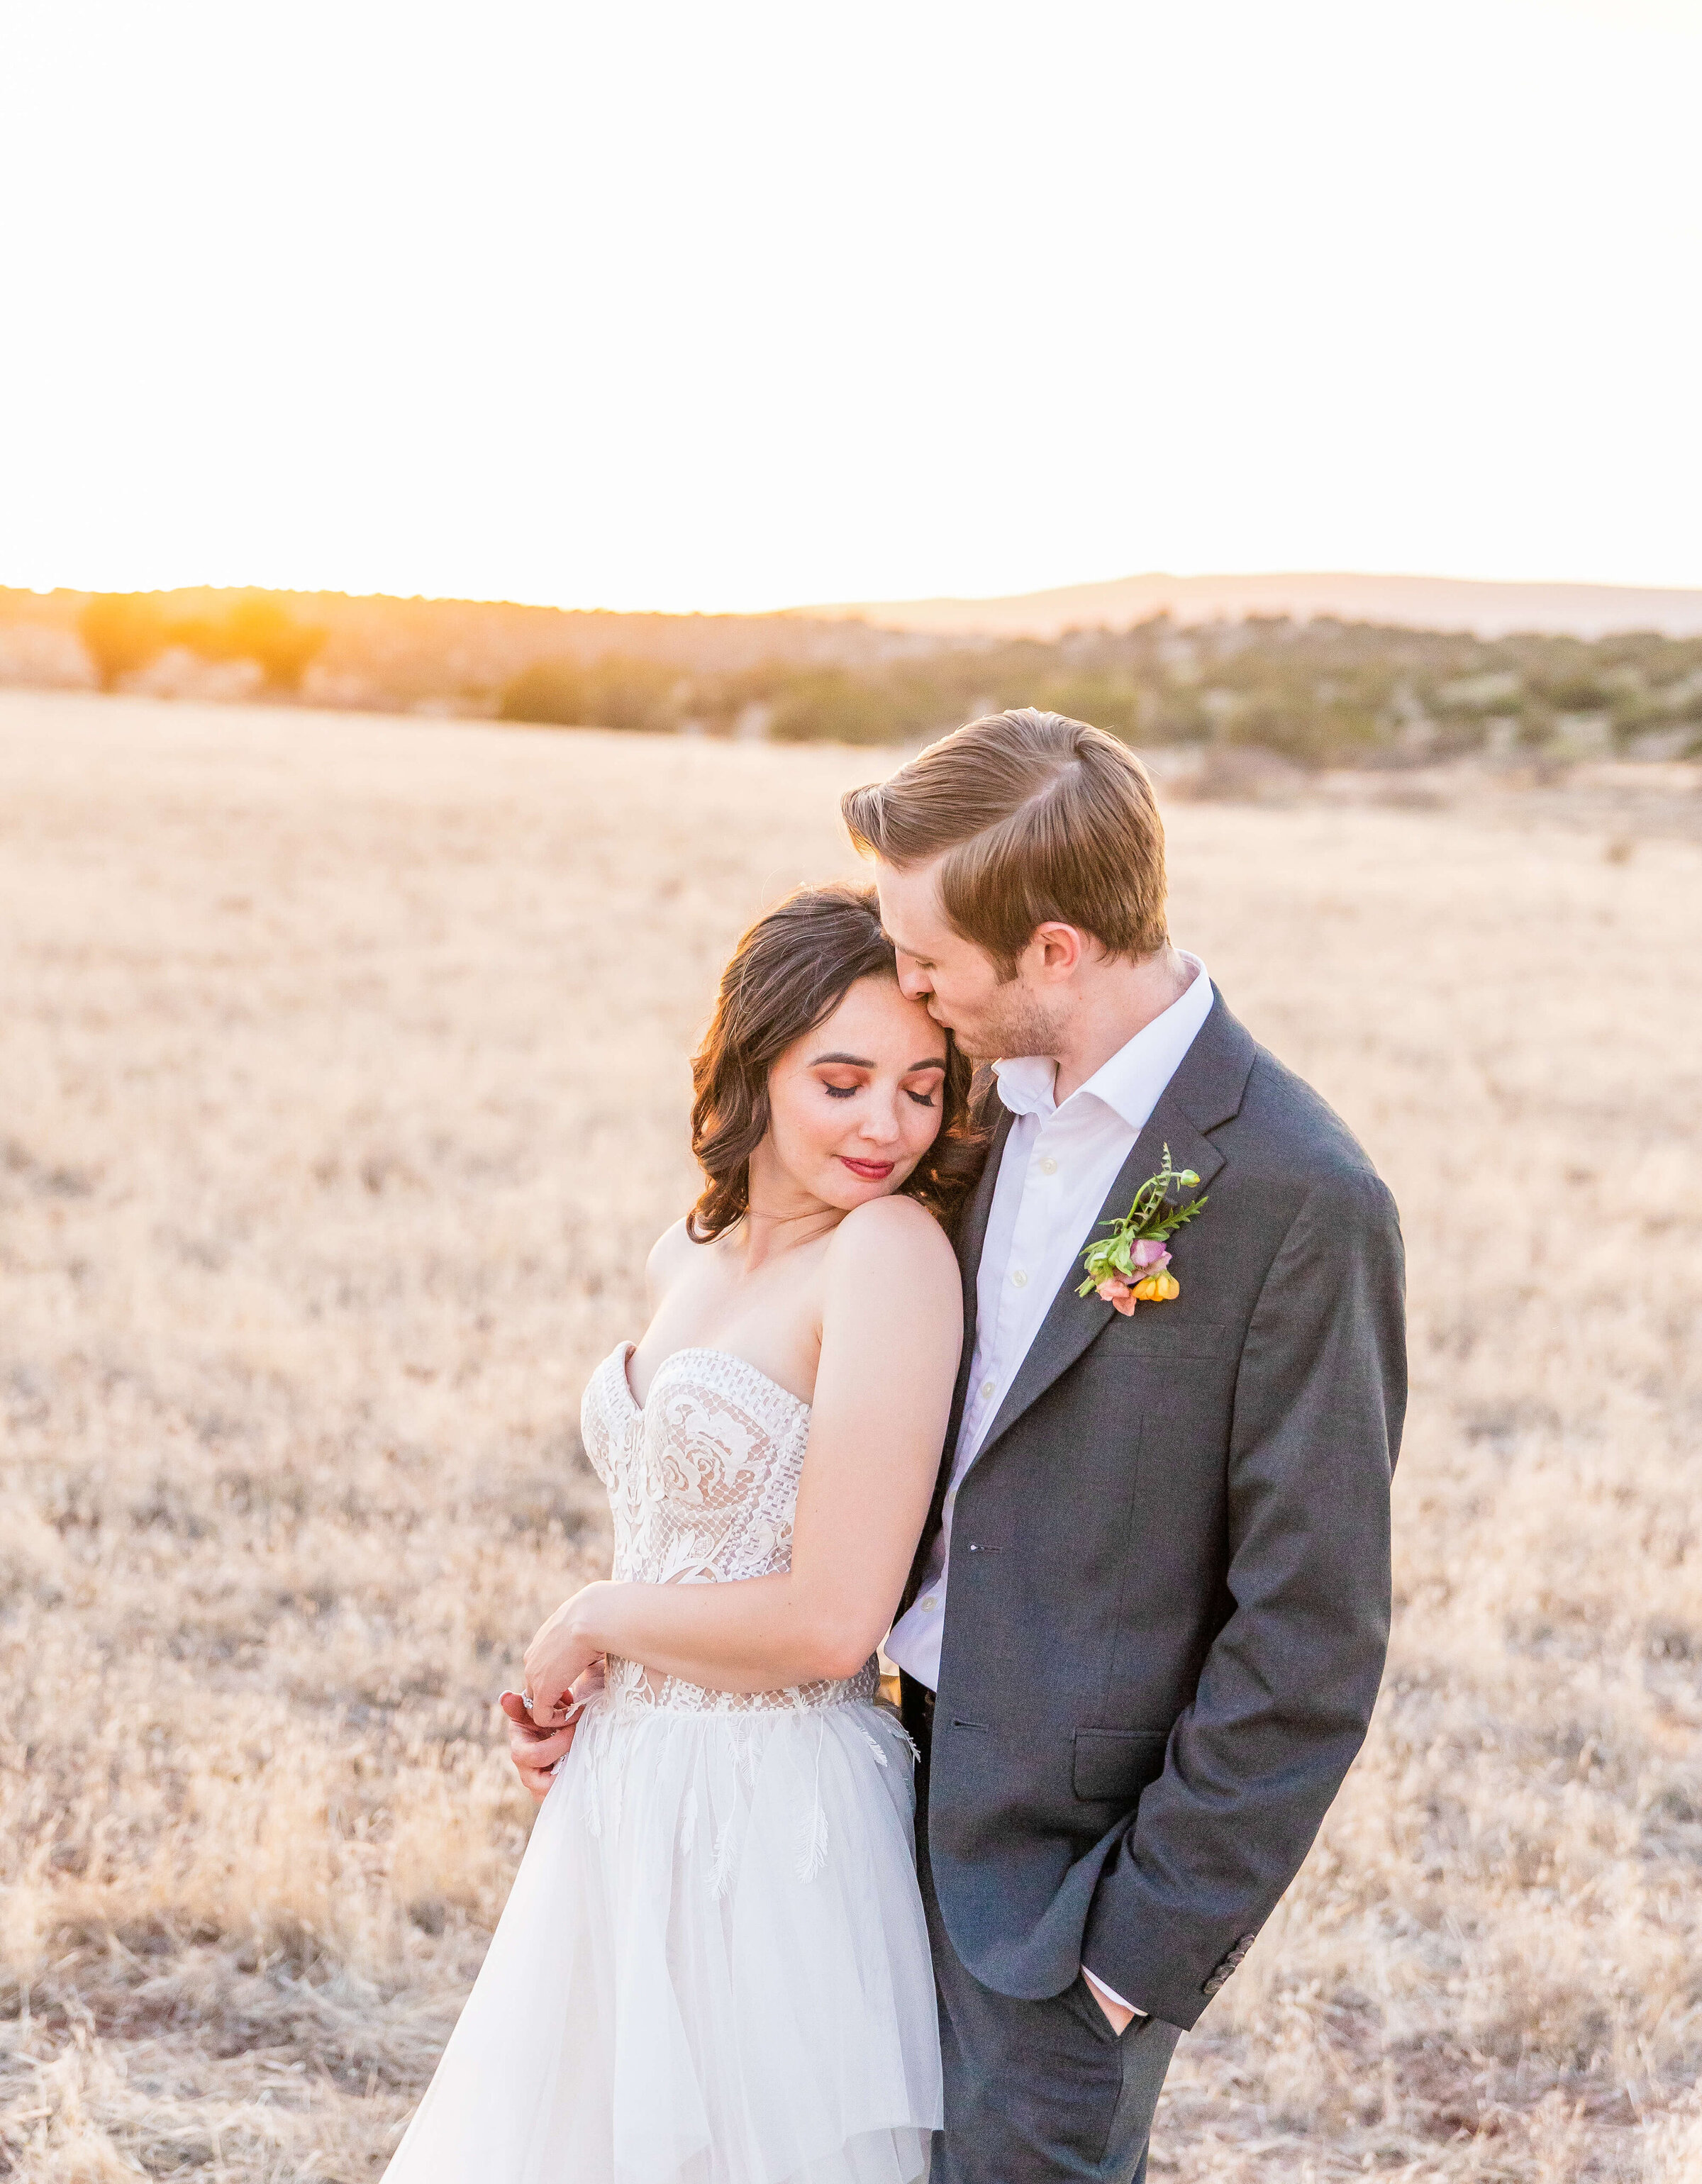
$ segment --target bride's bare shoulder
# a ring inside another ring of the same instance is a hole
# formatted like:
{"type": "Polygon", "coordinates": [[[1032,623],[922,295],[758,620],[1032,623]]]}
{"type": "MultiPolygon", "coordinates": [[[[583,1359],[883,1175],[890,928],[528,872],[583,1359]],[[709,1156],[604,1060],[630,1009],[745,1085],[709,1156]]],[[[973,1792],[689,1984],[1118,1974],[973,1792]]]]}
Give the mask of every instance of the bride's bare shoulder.
{"type": "Polygon", "coordinates": [[[946,1268],[957,1269],[953,1246],[937,1219],[914,1199],[896,1194],[868,1202],[852,1210],[834,1232],[829,1248],[834,1262],[854,1268],[859,1275],[873,1273],[885,1277],[929,1281],[946,1268]]]}
{"type": "Polygon", "coordinates": [[[684,1267],[692,1254],[703,1249],[690,1236],[687,1217],[682,1217],[668,1228],[653,1245],[645,1264],[645,1279],[652,1303],[656,1302],[684,1267]]]}

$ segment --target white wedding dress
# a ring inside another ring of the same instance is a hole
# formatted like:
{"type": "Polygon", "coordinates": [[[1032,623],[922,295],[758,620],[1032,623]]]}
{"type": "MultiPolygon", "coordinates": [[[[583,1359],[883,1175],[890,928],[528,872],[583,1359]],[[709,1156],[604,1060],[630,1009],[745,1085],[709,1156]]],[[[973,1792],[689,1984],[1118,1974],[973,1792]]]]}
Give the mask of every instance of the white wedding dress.
{"type": "MultiPolygon", "coordinates": [[[[912,1750],[891,1713],[873,1704],[874,1663],[853,1679],[745,1696],[712,1691],[611,1659],[606,1691],[592,1702],[549,1791],[477,1985],[387,2175],[387,2184],[907,2184],[927,2175],[929,2134],[942,2120],[934,1979],[913,1866],[912,1750]]],[[[665,1360],[641,1408],[630,1395],[624,1344],[594,1373],[583,1399],[583,1440],[614,1511],[614,1576],[656,1582],[723,1582],[786,1569],[810,1407],[745,1362],[718,1349],[686,1349],[665,1360]]]]}

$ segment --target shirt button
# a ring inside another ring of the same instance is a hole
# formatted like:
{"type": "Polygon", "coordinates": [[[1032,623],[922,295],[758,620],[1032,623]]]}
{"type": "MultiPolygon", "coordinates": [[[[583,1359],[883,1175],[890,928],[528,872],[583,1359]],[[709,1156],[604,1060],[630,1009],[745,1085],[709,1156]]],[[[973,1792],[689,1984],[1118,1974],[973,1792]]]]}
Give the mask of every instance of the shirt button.
{"type": "Polygon", "coordinates": [[[937,1596],[928,1596],[924,1598],[920,1604],[924,1610],[930,1611],[936,1609],[938,1605],[937,1596]]]}
{"type": "Polygon", "coordinates": [[[1011,1279],[1014,1286],[1021,1288],[1026,1285],[1028,1279],[1027,1273],[1021,1269],[1013,1270],[1011,1279]]]}
{"type": "Polygon", "coordinates": [[[985,1401],[990,1401],[995,1393],[996,1381],[990,1378],[982,1383],[979,1390],[980,1396],[985,1401]]]}
{"type": "Polygon", "coordinates": [[[1048,1177],[1055,1174],[1057,1170],[1057,1161],[1051,1156],[1047,1156],[1040,1162],[1041,1172],[1048,1177]]]}

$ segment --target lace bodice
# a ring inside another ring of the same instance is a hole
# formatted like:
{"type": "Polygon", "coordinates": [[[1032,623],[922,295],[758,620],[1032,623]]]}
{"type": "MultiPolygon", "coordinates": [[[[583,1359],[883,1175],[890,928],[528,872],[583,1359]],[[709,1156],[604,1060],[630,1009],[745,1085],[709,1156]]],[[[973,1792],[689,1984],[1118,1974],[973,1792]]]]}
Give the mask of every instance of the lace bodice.
{"type": "MultiPolygon", "coordinates": [[[[632,1396],[626,1369],[633,1346],[623,1342],[593,1373],[583,1400],[582,1434],[589,1457],[608,1492],[614,1524],[614,1578],[660,1583],[728,1581],[786,1571],[790,1566],[793,1517],[811,1416],[810,1407],[741,1357],[715,1348],[684,1348],[662,1361],[642,1407],[632,1396]]],[[[856,1678],[756,1694],[718,1693],[673,1678],[651,1678],[637,1662],[610,1659],[610,1695],[686,1711],[735,1712],[823,1705],[871,1697],[876,1686],[873,1660],[856,1678]]]]}

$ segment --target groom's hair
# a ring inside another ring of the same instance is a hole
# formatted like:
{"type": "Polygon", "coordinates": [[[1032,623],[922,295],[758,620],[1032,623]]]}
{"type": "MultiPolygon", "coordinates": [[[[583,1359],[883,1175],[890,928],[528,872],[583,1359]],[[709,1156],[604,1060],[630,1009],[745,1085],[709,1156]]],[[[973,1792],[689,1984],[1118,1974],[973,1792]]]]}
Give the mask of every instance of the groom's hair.
{"type": "Polygon", "coordinates": [[[886,780],[848,792],[840,801],[845,823],[858,850],[901,869],[941,855],[939,879],[941,904],[953,928],[982,949],[1008,978],[1038,925],[1058,920],[1090,934],[1112,956],[1136,960],[1168,942],[1163,833],[1149,777],[1131,750],[1097,727],[1054,713],[1026,707],[979,719],[929,746],[886,780]]]}

